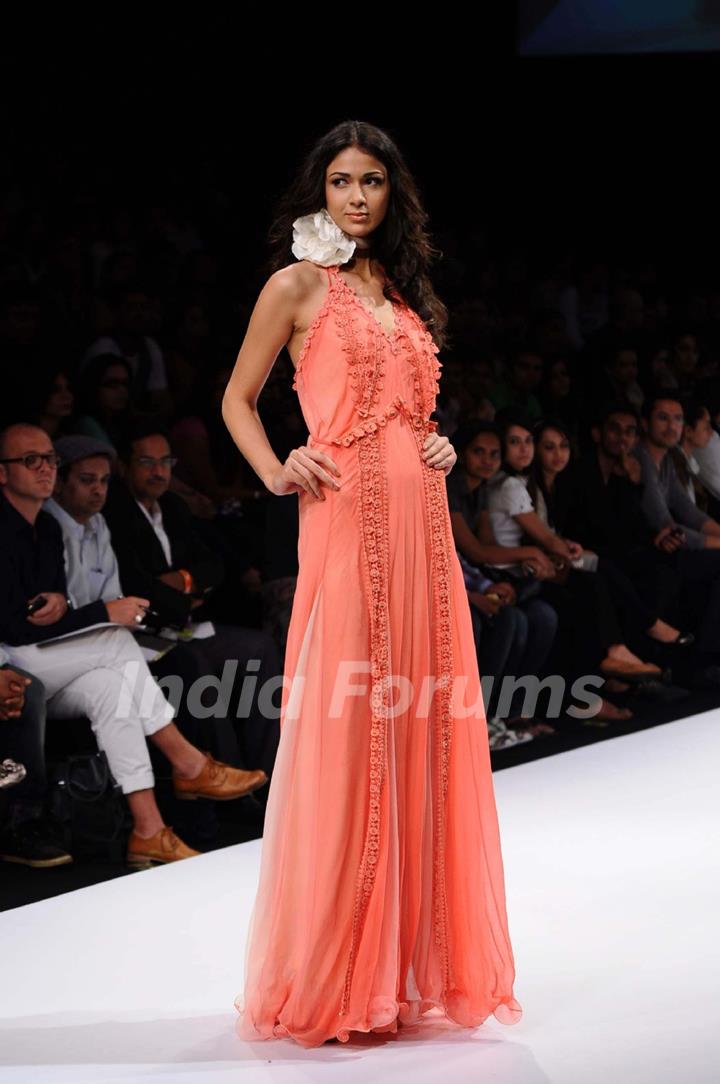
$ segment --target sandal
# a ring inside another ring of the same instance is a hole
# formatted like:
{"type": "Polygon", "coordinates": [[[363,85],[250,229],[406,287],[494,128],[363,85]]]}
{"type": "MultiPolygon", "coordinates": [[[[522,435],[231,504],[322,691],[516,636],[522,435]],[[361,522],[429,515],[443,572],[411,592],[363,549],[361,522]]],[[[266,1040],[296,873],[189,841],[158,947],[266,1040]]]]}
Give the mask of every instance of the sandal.
{"type": "Polygon", "coordinates": [[[521,716],[506,720],[507,727],[511,728],[517,732],[527,731],[534,736],[547,735],[549,736],[557,734],[557,729],[553,726],[545,721],[537,719],[534,717],[523,717],[521,716]]]}

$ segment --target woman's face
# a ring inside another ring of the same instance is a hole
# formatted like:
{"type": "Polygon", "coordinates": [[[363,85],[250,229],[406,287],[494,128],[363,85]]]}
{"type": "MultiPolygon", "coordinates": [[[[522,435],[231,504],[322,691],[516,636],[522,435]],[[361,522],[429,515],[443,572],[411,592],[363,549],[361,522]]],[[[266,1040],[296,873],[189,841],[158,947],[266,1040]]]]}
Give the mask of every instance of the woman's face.
{"type": "Polygon", "coordinates": [[[534,443],[532,433],[520,426],[512,425],[508,430],[505,441],[506,446],[505,457],[508,465],[517,471],[522,472],[526,471],[532,462],[534,451],[534,443]]]}
{"type": "Polygon", "coordinates": [[[62,418],[69,417],[73,410],[74,398],[67,376],[63,373],[58,373],[54,380],[44,411],[47,416],[54,418],[62,418]]]}
{"type": "Polygon", "coordinates": [[[111,365],[107,367],[99,386],[97,394],[98,406],[103,412],[112,413],[121,413],[128,407],[129,399],[129,388],[130,380],[127,368],[121,364],[111,365]]]}
{"type": "Polygon", "coordinates": [[[499,470],[501,463],[501,450],[499,437],[493,433],[480,433],[466,447],[463,453],[462,460],[465,471],[473,480],[487,481],[499,470]]]}
{"type": "Polygon", "coordinates": [[[702,448],[706,447],[710,440],[713,432],[709,414],[706,408],[701,417],[693,426],[687,425],[684,429],[692,447],[697,448],[702,448]]]}
{"type": "Polygon", "coordinates": [[[699,354],[698,353],[697,341],[693,335],[685,335],[678,340],[675,347],[674,356],[674,362],[676,370],[683,374],[689,375],[693,373],[697,366],[699,354]]]}
{"type": "Polygon", "coordinates": [[[553,364],[550,372],[549,383],[549,388],[551,396],[555,399],[561,399],[566,397],[570,394],[571,386],[570,376],[567,366],[564,361],[558,361],[553,364]]]}
{"type": "Polygon", "coordinates": [[[326,171],[325,189],[326,209],[338,226],[352,238],[364,238],[373,232],[384,219],[389,201],[389,185],[387,169],[380,160],[355,146],[345,148],[329,164],[326,171]]]}
{"type": "Polygon", "coordinates": [[[543,431],[538,442],[537,451],[541,468],[546,472],[556,474],[561,472],[567,467],[570,457],[570,444],[566,436],[558,430],[553,428],[548,428],[543,431]]]}
{"type": "Polygon", "coordinates": [[[638,372],[638,363],[636,351],[630,350],[621,350],[616,357],[611,368],[611,372],[619,384],[624,387],[628,386],[637,380],[638,372]]]}

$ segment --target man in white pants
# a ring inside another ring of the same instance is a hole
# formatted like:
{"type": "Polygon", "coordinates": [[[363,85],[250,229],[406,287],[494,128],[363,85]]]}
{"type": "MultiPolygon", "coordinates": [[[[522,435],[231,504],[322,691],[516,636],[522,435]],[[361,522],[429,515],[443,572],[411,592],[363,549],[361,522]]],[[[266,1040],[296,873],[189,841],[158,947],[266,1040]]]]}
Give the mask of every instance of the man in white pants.
{"type": "Polygon", "coordinates": [[[58,457],[47,434],[39,428],[18,423],[0,433],[0,635],[12,663],[37,675],[46,687],[49,714],[63,717],[84,714],[89,718],[100,748],[106,752],[112,773],[126,796],[134,823],[126,854],[130,865],[172,861],[197,854],[164,824],[154,796],[154,779],[146,741],[149,736],[173,765],[173,782],[177,797],[238,798],[268,781],[265,772],[236,769],[202,753],[184,738],[173,722],[173,710],[155,683],[130,681],[128,663],[139,660],[141,674],[147,671],[143,656],[127,628],[107,628],[90,631],[42,647],[43,641],[108,621],[131,627],[143,621],[148,600],[132,597],[71,608],[67,600],[62,533],[54,518],[42,509],[43,501],[51,496],[56,480],[58,457]]]}

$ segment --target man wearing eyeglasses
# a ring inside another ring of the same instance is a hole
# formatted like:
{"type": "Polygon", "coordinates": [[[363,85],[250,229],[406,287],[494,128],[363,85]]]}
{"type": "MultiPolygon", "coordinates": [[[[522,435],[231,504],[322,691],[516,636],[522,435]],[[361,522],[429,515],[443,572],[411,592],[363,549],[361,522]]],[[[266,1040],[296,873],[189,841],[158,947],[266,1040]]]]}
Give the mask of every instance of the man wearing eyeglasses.
{"type": "MultiPolygon", "coordinates": [[[[154,778],[146,740],[151,739],[172,764],[175,793],[183,797],[239,798],[267,782],[264,771],[247,772],[215,761],[187,742],[174,723],[174,710],[153,681],[139,688],[127,677],[127,663],[135,658],[144,670],[143,654],[126,628],[104,628],[42,647],[43,641],[110,621],[109,604],[99,599],[73,609],[67,599],[61,526],[41,507],[55,487],[58,457],[45,431],[20,423],[9,427],[0,434],[0,617],[0,636],[12,664],[38,675],[46,686],[49,713],[70,718],[82,714],[89,718],[100,748],[106,752],[110,768],[126,797],[134,823],[126,855],[131,865],[174,861],[198,854],[165,826],[154,797],[154,778]],[[118,704],[130,701],[133,709],[120,714],[118,704]]],[[[136,597],[128,612],[115,613],[116,622],[132,627],[146,600],[136,597]]],[[[23,841],[8,842],[10,857],[23,841]]]]}
{"type": "MultiPolygon", "coordinates": [[[[203,617],[203,603],[213,591],[221,590],[225,573],[223,560],[201,539],[185,502],[169,489],[175,459],[167,437],[151,419],[132,428],[125,443],[118,448],[122,480],[111,484],[104,514],[112,535],[113,548],[118,560],[122,590],[148,598],[158,625],[193,630],[193,617],[203,617]]],[[[279,739],[278,704],[272,703],[272,713],[260,707],[275,683],[282,680],[282,666],[275,640],[265,631],[236,624],[213,624],[205,627],[213,635],[191,640],[188,645],[205,664],[205,673],[221,679],[227,663],[237,664],[230,714],[237,718],[235,703],[242,694],[240,690],[251,663],[256,692],[235,730],[247,764],[256,764],[271,776],[279,739]]],[[[266,802],[268,788],[262,788],[257,799],[266,802]]]]}

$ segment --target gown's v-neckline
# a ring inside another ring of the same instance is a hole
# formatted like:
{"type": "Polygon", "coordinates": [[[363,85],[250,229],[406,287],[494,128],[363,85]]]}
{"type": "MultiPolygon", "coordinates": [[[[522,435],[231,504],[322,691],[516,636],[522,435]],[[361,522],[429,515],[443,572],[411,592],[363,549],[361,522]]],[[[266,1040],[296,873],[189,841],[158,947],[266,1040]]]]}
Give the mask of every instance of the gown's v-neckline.
{"type": "Polygon", "coordinates": [[[374,316],[372,311],[363,301],[361,297],[345,280],[341,274],[338,265],[331,265],[336,279],[378,328],[388,341],[391,342],[396,338],[400,330],[400,306],[396,304],[389,298],[393,312],[394,323],[392,328],[389,332],[382,323],[374,316]]]}

